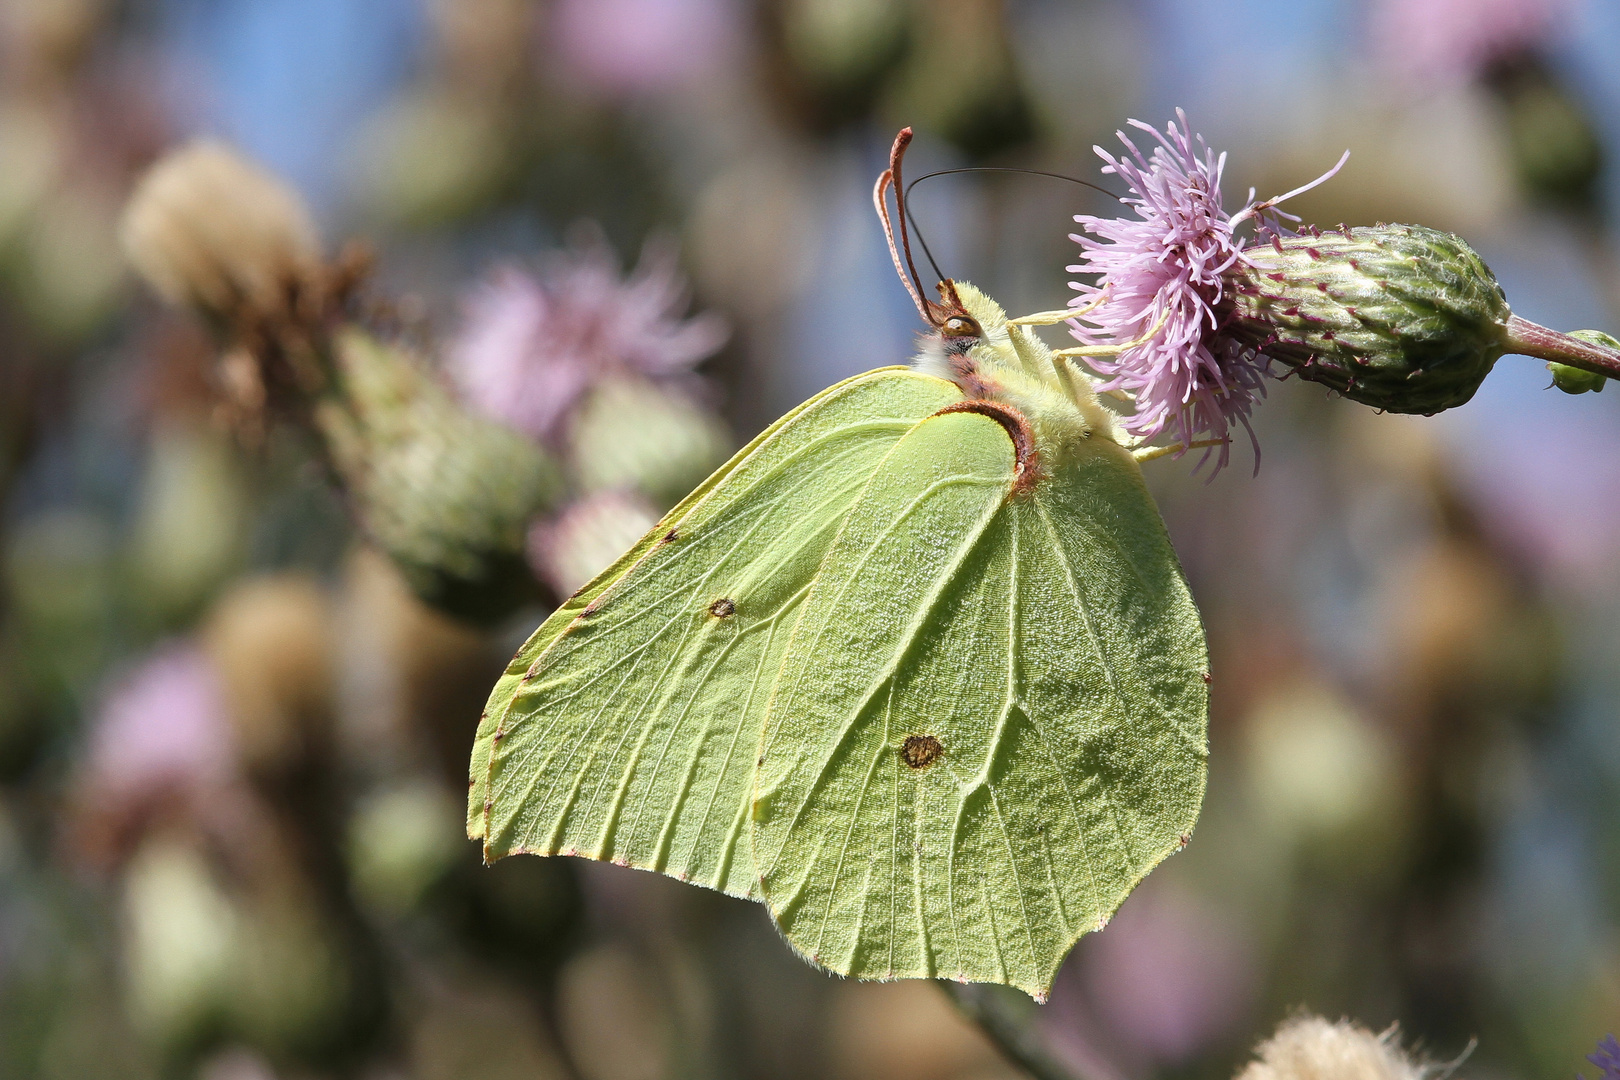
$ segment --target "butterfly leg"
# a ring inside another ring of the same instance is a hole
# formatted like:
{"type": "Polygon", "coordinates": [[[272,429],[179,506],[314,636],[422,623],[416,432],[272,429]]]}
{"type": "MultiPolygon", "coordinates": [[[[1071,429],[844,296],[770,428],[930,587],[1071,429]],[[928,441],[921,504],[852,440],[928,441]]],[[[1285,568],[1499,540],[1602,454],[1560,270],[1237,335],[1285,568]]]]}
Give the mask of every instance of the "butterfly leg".
{"type": "Polygon", "coordinates": [[[1189,444],[1176,443],[1169,446],[1148,447],[1132,449],[1131,453],[1138,463],[1142,463],[1166,456],[1179,453],[1190,449],[1224,445],[1230,440],[1222,439],[1206,439],[1195,441],[1189,444]]]}
{"type": "Polygon", "coordinates": [[[1047,326],[1060,324],[1089,313],[1102,304],[1106,296],[1106,289],[1099,293],[1086,303],[1068,308],[1039,312],[1008,320],[1008,326],[1047,326]]]}
{"type": "Polygon", "coordinates": [[[1155,337],[1168,319],[1168,309],[1149,330],[1137,338],[1130,341],[1115,344],[1078,347],[1054,351],[1054,355],[1060,357],[1114,356],[1146,343],[1155,337]]]}
{"type": "Polygon", "coordinates": [[[1009,341],[1025,373],[1034,378],[1042,378],[1040,355],[1031,340],[1029,332],[1016,325],[1009,323],[1008,328],[1009,341]]]}

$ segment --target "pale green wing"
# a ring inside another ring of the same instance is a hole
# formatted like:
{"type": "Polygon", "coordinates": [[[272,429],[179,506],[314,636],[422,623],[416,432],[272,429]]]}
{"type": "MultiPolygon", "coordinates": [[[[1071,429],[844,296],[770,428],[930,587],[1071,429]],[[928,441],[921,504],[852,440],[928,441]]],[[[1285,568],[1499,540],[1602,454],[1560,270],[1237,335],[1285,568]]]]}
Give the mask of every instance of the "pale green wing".
{"type": "Polygon", "coordinates": [[[1014,446],[1000,423],[980,414],[955,412],[926,420],[894,447],[825,559],[784,657],[763,740],[750,838],[765,897],[788,941],[819,965],[860,978],[941,977],[1016,985],[1042,1000],[1060,962],[1081,934],[1101,926],[1145,873],[1180,845],[1194,824],[1206,781],[1206,648],[1199,619],[1155,508],[1128,453],[1100,438],[1026,492],[1014,492],[1014,446]]]}
{"type": "Polygon", "coordinates": [[[484,838],[489,772],[489,753],[493,743],[493,736],[526,672],[544,648],[562,634],[589,604],[620,579],[665,537],[688,513],[743,462],[751,458],[762,445],[776,438],[777,432],[826,399],[885,374],[905,372],[906,368],[894,367],[869,372],[836,385],[808,400],[778,419],[735,454],[670,511],[637,544],[580,589],[548,616],[519,649],[492,691],[479,721],[470,763],[467,820],[467,834],[470,839],[484,838]]]}
{"type": "Polygon", "coordinates": [[[521,674],[492,700],[484,829],[486,858],[521,852],[582,855],[658,871],[739,895],[753,895],[756,881],[743,833],[764,709],[790,629],[812,579],[845,516],[883,457],[918,421],[962,396],[953,384],[900,369],[886,369],[841,383],[773,429],[661,532],[650,534],[629,566],[608,573],[606,586],[558,629],[542,630],[510,669],[521,674]]]}
{"type": "MultiPolygon", "coordinates": [[[[467,813],[467,834],[470,839],[483,839],[487,808],[490,752],[497,726],[505,716],[514,694],[533,661],[547,645],[561,635],[588,605],[626,574],[680,519],[691,502],[690,498],[676,507],[633,547],[569,598],[541,623],[515,655],[494,688],[479,721],[469,769],[469,789],[467,813]]],[[[729,462],[711,481],[722,476],[729,467],[729,462]]]]}

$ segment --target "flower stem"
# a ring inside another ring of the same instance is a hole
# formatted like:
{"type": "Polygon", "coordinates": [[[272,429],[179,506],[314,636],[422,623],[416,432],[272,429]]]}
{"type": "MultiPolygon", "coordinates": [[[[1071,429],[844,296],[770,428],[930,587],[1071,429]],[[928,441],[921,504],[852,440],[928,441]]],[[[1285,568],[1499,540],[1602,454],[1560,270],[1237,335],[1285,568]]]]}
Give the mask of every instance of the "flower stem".
{"type": "Polygon", "coordinates": [[[1526,355],[1566,365],[1614,379],[1620,379],[1620,352],[1532,323],[1517,316],[1511,316],[1507,324],[1505,344],[1508,352],[1526,355]]]}
{"type": "Polygon", "coordinates": [[[1057,1059],[1026,1017],[1017,1015],[1015,1007],[992,986],[935,980],[941,988],[965,1016],[976,1024],[1005,1057],[1036,1080],[1088,1080],[1057,1059]]]}

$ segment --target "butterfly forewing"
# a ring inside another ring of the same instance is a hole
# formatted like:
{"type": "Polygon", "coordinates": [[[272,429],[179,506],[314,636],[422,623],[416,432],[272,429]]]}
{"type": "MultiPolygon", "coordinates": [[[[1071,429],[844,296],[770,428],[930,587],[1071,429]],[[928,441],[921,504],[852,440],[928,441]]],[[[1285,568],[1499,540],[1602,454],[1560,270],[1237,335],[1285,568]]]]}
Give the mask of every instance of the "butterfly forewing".
{"type": "MultiPolygon", "coordinates": [[[[879,390],[865,386],[875,376],[887,376],[903,370],[896,368],[867,373],[835,386],[805,402],[776,421],[728,460],[674,508],[638,543],[559,606],[529,637],[497,682],[481,716],[470,763],[467,832],[470,839],[483,839],[489,807],[489,758],[497,728],[504,719],[514,695],[538,656],[570,627],[591,603],[624,577],[674,529],[678,535],[680,522],[730,476],[740,464],[753,458],[766,443],[775,443],[781,430],[793,424],[799,416],[848,389],[862,388],[858,396],[881,395],[879,390]]],[[[896,385],[883,380],[884,390],[896,385]]]]}
{"type": "Polygon", "coordinates": [[[921,419],[962,396],[951,383],[890,368],[841,383],[780,423],[724,469],[722,478],[644,541],[640,554],[562,624],[537,633],[491,701],[484,832],[488,858],[519,852],[578,854],[655,870],[739,895],[752,895],[757,881],[744,831],[765,705],[794,621],[827,550],[878,461],[921,419]]]}
{"type": "Polygon", "coordinates": [[[821,965],[866,979],[934,976],[1009,983],[1043,997],[1059,963],[1078,936],[1098,924],[1191,827],[1203,790],[1204,653],[1197,615],[1136,466],[1120,448],[1105,443],[1023,492],[1014,492],[1014,446],[999,423],[979,414],[954,413],[929,419],[897,444],[860,500],[818,574],[783,661],[763,744],[750,838],[765,897],[790,942],[821,965]]]}
{"type": "Polygon", "coordinates": [[[627,552],[562,604],[533,632],[510,662],[495,686],[480,718],[470,763],[467,817],[467,836],[472,839],[483,839],[489,806],[489,760],[497,727],[505,719],[514,694],[523,683],[533,662],[547,646],[561,636],[592,602],[627,573],[674,528],[690,509],[692,504],[736,463],[735,457],[703,486],[668,513],[660,523],[627,552]]]}

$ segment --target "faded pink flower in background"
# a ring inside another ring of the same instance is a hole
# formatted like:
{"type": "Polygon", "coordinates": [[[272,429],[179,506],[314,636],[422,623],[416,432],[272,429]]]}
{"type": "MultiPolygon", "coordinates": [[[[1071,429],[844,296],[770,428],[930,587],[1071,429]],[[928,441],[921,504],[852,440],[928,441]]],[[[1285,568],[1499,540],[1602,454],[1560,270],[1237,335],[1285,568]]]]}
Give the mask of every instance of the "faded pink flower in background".
{"type": "Polygon", "coordinates": [[[1234,215],[1224,211],[1220,186],[1225,160],[1191,132],[1180,109],[1163,133],[1135,119],[1129,124],[1152,135],[1158,144],[1146,156],[1124,132],[1116,133],[1129,152],[1119,158],[1096,146],[1106,174],[1118,175],[1132,191],[1122,202],[1134,211],[1134,217],[1075,216],[1087,235],[1071,235],[1082,248],[1079,263],[1066,268],[1069,272],[1095,276],[1094,282],[1070,282],[1079,295],[1070,304],[1087,310],[1070,323],[1073,335],[1085,346],[1121,346],[1138,341],[1115,356],[1086,358],[1104,380],[1099,389],[1126,392],[1134,401],[1134,410],[1124,420],[1127,431],[1145,441],[1167,434],[1186,449],[1202,439],[1221,440],[1216,469],[1229,462],[1231,424],[1242,424],[1254,440],[1248,414],[1263,393],[1268,358],[1222,333],[1226,275],[1241,264],[1255,265],[1256,240],[1240,237],[1238,227],[1256,221],[1281,232],[1275,205],[1331,177],[1342,164],[1310,184],[1263,203],[1249,202],[1234,215]]]}
{"type": "Polygon", "coordinates": [[[1162,887],[1136,893],[1091,947],[1082,973],[1089,999],[1104,1028],[1129,1051],[1146,1054],[1157,1063],[1185,1062],[1242,1024],[1254,998],[1255,956],[1235,925],[1208,904],[1162,887]]]}
{"type": "Polygon", "coordinates": [[[605,242],[597,237],[552,260],[539,274],[508,265],[495,271],[466,299],[462,329],[447,351],[448,371],[466,401],[479,411],[548,443],[560,436],[567,416],[591,386],[607,376],[630,374],[695,390],[694,366],[720,349],[729,333],[723,320],[712,314],[684,317],[689,295],[671,248],[650,244],[635,271],[625,279],[605,242]]]}
{"type": "Polygon", "coordinates": [[[1373,0],[1370,16],[1370,42],[1375,53],[1408,83],[1437,86],[1465,82],[1475,77],[1493,61],[1541,46],[1570,20],[1575,7],[1571,0],[1373,0]]]}
{"type": "Polygon", "coordinates": [[[723,69],[736,57],[743,34],[743,17],[736,0],[557,0],[549,25],[551,42],[561,62],[563,72],[592,89],[609,94],[646,96],[681,88],[723,69]]]}
{"type": "Polygon", "coordinates": [[[572,503],[554,518],[534,522],[528,535],[527,552],[531,568],[560,596],[570,596],[639,540],[659,521],[660,513],[647,499],[632,491],[613,490],[591,494],[572,503]]]}
{"type": "Polygon", "coordinates": [[[207,787],[227,781],[233,775],[235,756],[227,708],[215,668],[199,646],[190,642],[175,642],[161,647],[112,686],[89,737],[88,774],[96,802],[123,801],[137,802],[171,789],[207,787]]]}

